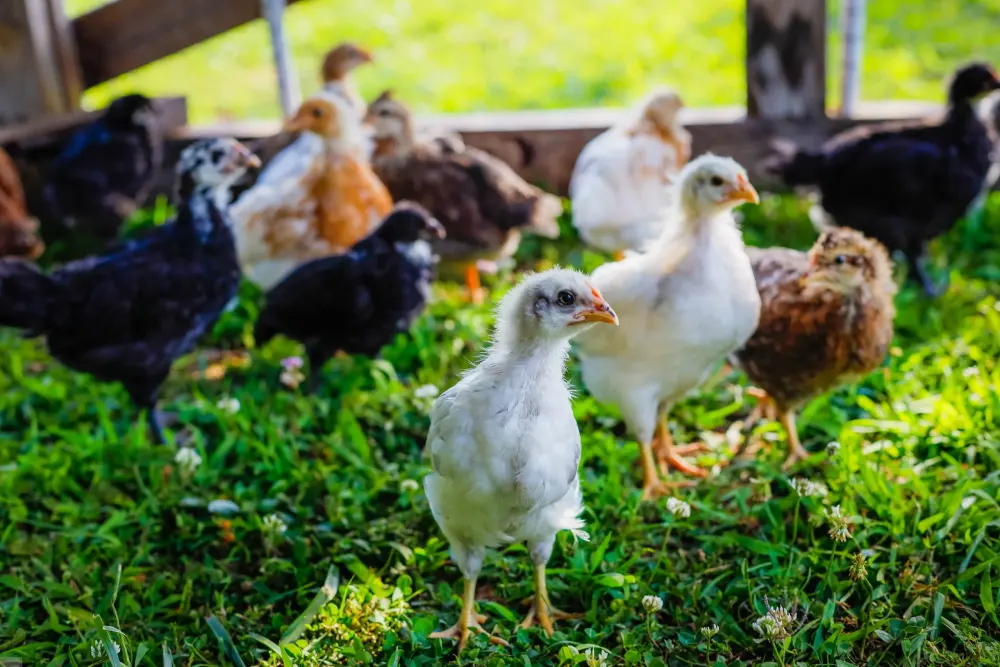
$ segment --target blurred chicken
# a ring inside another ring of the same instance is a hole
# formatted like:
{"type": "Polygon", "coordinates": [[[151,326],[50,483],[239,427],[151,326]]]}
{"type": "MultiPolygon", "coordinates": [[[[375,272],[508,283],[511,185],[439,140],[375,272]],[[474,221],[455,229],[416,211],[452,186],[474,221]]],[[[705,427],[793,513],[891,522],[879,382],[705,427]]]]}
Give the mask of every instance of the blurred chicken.
{"type": "Polygon", "coordinates": [[[463,269],[471,298],[478,303],[484,299],[477,264],[478,260],[497,261],[513,255],[519,245],[521,231],[527,231],[550,238],[556,238],[559,232],[557,220],[562,211],[562,200],[525,182],[503,161],[482,151],[467,146],[455,135],[417,137],[409,109],[386,91],[370,104],[365,121],[374,128],[375,149],[373,167],[396,200],[413,200],[423,205],[441,222],[447,233],[447,238],[435,244],[435,251],[441,256],[443,272],[453,272],[456,264],[463,269]]]}
{"type": "Polygon", "coordinates": [[[38,221],[28,215],[25,197],[20,177],[13,161],[3,148],[0,148],[0,257],[20,257],[34,259],[41,255],[45,247],[43,242],[37,233],[38,221]]]}
{"type": "MultiPolygon", "coordinates": [[[[426,449],[434,470],[424,479],[424,487],[434,518],[450,543],[452,557],[464,576],[463,607],[458,622],[447,631],[432,633],[431,638],[457,638],[461,652],[472,629],[484,633],[474,609],[476,582],[487,549],[525,540],[535,569],[536,603],[521,627],[529,627],[537,621],[550,636],[553,632],[553,621],[570,616],[552,607],[547,591],[545,571],[557,531],[570,530],[583,538],[582,499],[579,483],[580,436],[571,406],[571,396],[563,375],[571,337],[597,323],[617,324],[615,313],[581,273],[557,269],[527,277],[505,296],[498,309],[495,338],[484,360],[434,402],[426,449]]],[[[502,639],[490,636],[492,642],[506,644],[502,639]]]]}
{"type": "Polygon", "coordinates": [[[348,253],[314,260],[297,268],[267,294],[267,301],[255,327],[256,344],[260,347],[279,333],[305,344],[310,364],[310,389],[316,389],[323,364],[337,351],[374,357],[401,332],[406,332],[422,311],[430,293],[430,282],[436,260],[427,241],[445,235],[442,226],[420,206],[406,202],[397,205],[382,224],[368,237],[353,246],[348,253]]]}
{"type": "Polygon", "coordinates": [[[121,383],[136,404],[147,411],[147,420],[156,440],[163,443],[163,433],[157,411],[158,392],[176,358],[192,350],[197,339],[212,326],[227,304],[236,296],[240,275],[232,234],[225,211],[231,185],[257,158],[234,140],[205,140],[186,148],[178,165],[178,206],[176,219],[143,238],[124,245],[115,252],[70,263],[46,276],[33,265],[19,260],[0,261],[0,325],[21,328],[31,337],[45,337],[51,355],[72,369],[91,374],[100,381],[121,383]]]}
{"type": "Polygon", "coordinates": [[[781,422],[787,433],[790,452],[786,467],[809,455],[799,442],[795,421],[796,409],[816,396],[861,378],[882,363],[891,345],[893,330],[895,284],[892,279],[892,265],[884,246],[854,230],[835,228],[823,234],[808,253],[781,248],[748,248],[761,298],[761,318],[756,332],[734,356],[736,362],[776,405],[781,422]]]}
{"type": "Polygon", "coordinates": [[[1000,80],[989,66],[977,63],[959,69],[949,87],[946,119],[936,124],[921,123],[903,128],[857,128],[831,140],[819,151],[798,150],[781,142],[775,146],[780,151],[767,165],[790,186],[817,186],[821,193],[823,207],[834,225],[851,226],[882,242],[891,251],[901,251],[908,261],[911,278],[918,278],[927,295],[940,294],[923,264],[927,242],[948,231],[966,214],[984,189],[992,164],[992,142],[973,102],[1000,87],[1000,80]]]}
{"type": "Polygon", "coordinates": [[[325,56],[322,68],[322,76],[325,90],[340,96],[348,102],[352,108],[356,110],[359,118],[363,117],[366,109],[365,101],[357,90],[351,75],[352,71],[362,65],[373,62],[373,58],[370,52],[352,43],[344,42],[333,49],[325,56]]]}
{"type": "Polygon", "coordinates": [[[114,100],[99,118],[77,132],[54,160],[45,190],[46,201],[52,215],[70,228],[81,229],[105,239],[112,239],[118,234],[121,224],[141,205],[161,163],[162,155],[162,140],[156,122],[153,102],[143,95],[130,95],[114,100]]]}
{"type": "Polygon", "coordinates": [[[691,137],[681,124],[678,115],[683,103],[678,94],[669,90],[658,90],[653,93],[622,121],[588,143],[577,159],[570,186],[574,224],[584,241],[601,250],[615,254],[619,260],[625,250],[643,250],[660,235],[664,221],[663,211],[670,203],[673,189],[668,186],[691,156],[691,137]]]}
{"type": "Polygon", "coordinates": [[[344,100],[334,95],[327,94],[306,100],[285,128],[318,136],[322,143],[322,150],[295,172],[276,182],[259,182],[239,198],[229,211],[233,219],[240,259],[248,277],[265,289],[270,289],[297,266],[313,259],[344,252],[369,234],[392,210],[392,199],[367,162],[356,157],[351,148],[362,130],[357,117],[344,100]]]}
{"type": "Polygon", "coordinates": [[[658,474],[653,455],[655,449],[664,472],[667,464],[689,476],[705,476],[706,472],[682,459],[672,440],[666,418],[673,404],[702,383],[713,367],[745,343],[757,325],[761,305],[750,263],[731,209],[746,202],[758,202],[758,196],[740,165],[730,159],[706,154],[689,163],[678,176],[678,193],[664,223],[664,231],[648,253],[601,266],[592,276],[593,285],[614,304],[623,325],[616,329],[595,328],[577,337],[584,382],[596,399],[618,405],[629,431],[638,439],[642,453],[644,499],[663,494],[668,490],[658,474]]]}

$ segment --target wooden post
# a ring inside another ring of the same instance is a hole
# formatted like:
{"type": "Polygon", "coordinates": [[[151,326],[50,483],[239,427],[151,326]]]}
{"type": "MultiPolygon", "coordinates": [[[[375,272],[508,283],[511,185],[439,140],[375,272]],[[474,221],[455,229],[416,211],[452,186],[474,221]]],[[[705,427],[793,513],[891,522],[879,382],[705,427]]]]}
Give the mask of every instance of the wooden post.
{"type": "Polygon", "coordinates": [[[79,71],[75,55],[76,51],[60,0],[3,0],[0,4],[0,99],[0,125],[34,120],[46,114],[70,112],[78,108],[81,87],[79,71]]]}
{"type": "Polygon", "coordinates": [[[770,119],[819,119],[825,117],[826,33],[826,0],[746,0],[747,40],[746,70],[747,82],[747,107],[749,116],[770,119]]]}

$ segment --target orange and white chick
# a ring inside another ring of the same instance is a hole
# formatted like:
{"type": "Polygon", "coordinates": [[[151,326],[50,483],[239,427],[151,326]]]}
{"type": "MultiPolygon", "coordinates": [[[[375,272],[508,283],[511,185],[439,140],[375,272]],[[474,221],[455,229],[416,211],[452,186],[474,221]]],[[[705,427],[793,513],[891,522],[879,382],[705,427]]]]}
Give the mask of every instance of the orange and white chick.
{"type": "Polygon", "coordinates": [[[288,131],[299,131],[320,138],[322,149],[298,170],[274,182],[258,182],[230,208],[241,263],[247,276],[265,289],[270,289],[298,265],[315,258],[344,252],[371,232],[392,210],[392,197],[365,160],[358,157],[352,149],[362,128],[354,111],[339,96],[328,94],[307,99],[285,126],[288,131]]]}
{"type": "Polygon", "coordinates": [[[626,250],[640,251],[657,239],[663,227],[663,210],[670,204],[673,191],[669,186],[691,156],[691,136],[680,122],[679,115],[684,103],[676,92],[665,89],[653,92],[620,122],[592,140],[584,147],[574,167],[570,188],[574,225],[586,243],[621,258],[626,250]]]}
{"type": "MultiPolygon", "coordinates": [[[[464,577],[463,609],[456,625],[430,637],[458,639],[460,652],[473,629],[485,633],[474,610],[476,583],[487,549],[525,540],[535,571],[536,603],[521,627],[528,627],[537,622],[551,636],[553,620],[568,616],[551,607],[546,586],[545,570],[557,532],[568,529],[583,538],[582,501],[578,473],[581,442],[564,373],[570,338],[597,323],[618,324],[615,312],[583,275],[575,271],[556,269],[528,276],[506,295],[498,307],[494,339],[483,361],[434,402],[426,448],[434,470],[423,481],[433,516],[451,545],[451,555],[464,577]]],[[[491,636],[493,643],[506,643],[501,639],[491,636]]]]}
{"type": "Polygon", "coordinates": [[[672,405],[703,382],[716,364],[741,347],[754,333],[760,314],[760,301],[750,261],[731,210],[736,206],[759,199],[743,168],[732,159],[705,154],[688,164],[678,176],[677,199],[665,214],[664,231],[648,252],[601,266],[592,276],[593,285],[614,304],[622,324],[617,329],[593,328],[577,338],[584,382],[596,399],[617,405],[628,428],[641,445],[644,499],[668,492],[653,459],[654,448],[664,469],[667,464],[690,476],[704,476],[708,473],[684,460],[674,448],[666,419],[672,405]]]}

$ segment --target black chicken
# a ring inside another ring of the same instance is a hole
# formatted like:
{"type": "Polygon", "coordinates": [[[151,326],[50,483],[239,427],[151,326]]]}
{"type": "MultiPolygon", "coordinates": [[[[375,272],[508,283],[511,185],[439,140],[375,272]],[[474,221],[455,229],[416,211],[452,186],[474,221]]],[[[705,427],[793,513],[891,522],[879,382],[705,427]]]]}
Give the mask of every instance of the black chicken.
{"type": "Polygon", "coordinates": [[[80,228],[107,240],[116,236],[122,223],[140,204],[153,180],[162,160],[162,139],[157,127],[153,102],[143,95],[133,94],[114,100],[100,117],[75,133],[53,162],[44,193],[51,215],[71,228],[80,228]]]}
{"type": "Polygon", "coordinates": [[[169,373],[174,360],[192,349],[198,337],[207,330],[236,294],[241,274],[225,210],[231,184],[251,166],[260,166],[256,157],[235,140],[222,139],[197,142],[183,152],[178,167],[178,206],[176,219],[141,239],[125,244],[108,254],[72,262],[46,276],[26,261],[0,261],[0,325],[22,328],[28,337],[44,336],[51,354],[65,365],[106,382],[119,381],[139,407],[147,410],[147,420],[158,443],[164,439],[156,407],[159,389],[169,373]]]}
{"type": "Polygon", "coordinates": [[[891,251],[901,251],[909,263],[911,274],[919,279],[925,291],[932,296],[940,293],[923,266],[926,243],[949,230],[969,209],[983,190],[992,162],[992,143],[974,105],[976,99],[1000,87],[1000,81],[992,68],[977,62],[962,68],[955,74],[949,87],[947,114],[943,122],[891,129],[881,128],[855,129],[833,138],[819,151],[792,150],[772,161],[769,166],[789,186],[812,185],[819,187],[823,207],[838,225],[849,226],[879,240],[891,251]]]}
{"type": "Polygon", "coordinates": [[[425,209],[411,202],[400,202],[373,233],[353,246],[346,254],[317,259],[300,266],[267,293],[265,306],[256,324],[255,337],[258,346],[262,346],[279,333],[305,344],[310,365],[309,391],[317,387],[323,365],[337,351],[373,357],[400,332],[406,331],[424,308],[436,259],[431,250],[428,240],[444,238],[444,228],[425,209]]]}

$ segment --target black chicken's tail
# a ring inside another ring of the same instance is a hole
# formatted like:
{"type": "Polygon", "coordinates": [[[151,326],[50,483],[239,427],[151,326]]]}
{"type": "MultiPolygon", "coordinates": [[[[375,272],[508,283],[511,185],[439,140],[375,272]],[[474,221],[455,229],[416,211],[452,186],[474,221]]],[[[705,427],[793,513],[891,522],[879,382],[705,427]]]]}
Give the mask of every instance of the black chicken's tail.
{"type": "Polygon", "coordinates": [[[51,278],[43,273],[32,263],[22,260],[9,259],[0,261],[0,326],[16,327],[24,330],[28,336],[44,334],[47,311],[47,305],[53,284],[51,278]]]}
{"type": "Polygon", "coordinates": [[[820,181],[826,162],[826,155],[821,152],[814,152],[801,149],[789,142],[779,140],[771,143],[775,153],[763,162],[764,169],[780,179],[789,187],[815,185],[820,181]]]}

